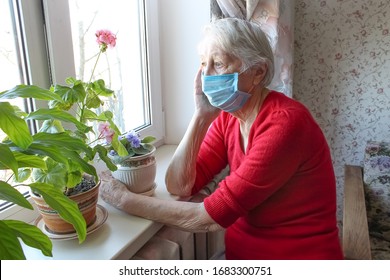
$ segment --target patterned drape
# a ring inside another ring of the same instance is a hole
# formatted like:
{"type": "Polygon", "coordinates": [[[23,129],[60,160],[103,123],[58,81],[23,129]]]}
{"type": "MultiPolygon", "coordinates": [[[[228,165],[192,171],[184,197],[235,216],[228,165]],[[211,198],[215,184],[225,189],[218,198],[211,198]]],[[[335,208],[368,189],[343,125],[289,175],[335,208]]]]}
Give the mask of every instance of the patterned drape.
{"type": "Polygon", "coordinates": [[[292,97],[292,81],[293,75],[292,71],[293,57],[293,30],[294,0],[210,0],[211,8],[211,20],[226,17],[232,17],[244,19],[257,22],[261,25],[263,29],[268,35],[274,51],[275,61],[275,76],[269,88],[282,92],[288,96],[292,97]]]}

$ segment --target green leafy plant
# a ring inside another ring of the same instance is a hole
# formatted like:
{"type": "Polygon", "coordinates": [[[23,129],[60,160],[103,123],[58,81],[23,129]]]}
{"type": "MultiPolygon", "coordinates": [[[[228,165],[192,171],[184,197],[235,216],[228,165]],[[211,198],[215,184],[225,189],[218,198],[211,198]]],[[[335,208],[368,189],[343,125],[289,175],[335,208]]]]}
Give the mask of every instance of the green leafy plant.
{"type": "MultiPolygon", "coordinates": [[[[117,167],[108,156],[105,144],[100,142],[107,136],[93,130],[94,124],[99,123],[104,123],[109,125],[112,136],[111,147],[120,156],[128,156],[128,151],[119,139],[120,132],[113,120],[113,113],[107,110],[97,115],[96,110],[104,105],[104,98],[113,96],[114,92],[106,87],[103,79],[92,81],[98,60],[108,47],[114,47],[116,43],[116,36],[107,30],[96,31],[96,37],[100,50],[90,79],[87,83],[71,77],[66,80],[66,85],[54,85],[47,89],[32,85],[19,85],[9,90],[0,93],[0,129],[7,135],[0,143],[0,170],[8,170],[11,174],[8,179],[0,181],[0,199],[14,203],[28,209],[34,209],[28,200],[15,189],[18,184],[30,187],[33,192],[41,195],[48,204],[59,213],[62,218],[73,225],[78,235],[80,244],[86,237],[86,226],[85,221],[78,208],[77,204],[66,196],[67,191],[81,182],[84,174],[90,174],[97,183],[98,177],[96,170],[92,163],[97,156],[104,161],[109,170],[115,171],[117,167]],[[12,105],[7,100],[16,98],[29,98],[47,101],[48,107],[27,113],[12,105]],[[39,131],[31,135],[28,124],[31,120],[41,123],[39,131]]],[[[27,245],[39,249],[45,256],[51,256],[52,246],[50,239],[36,227],[16,220],[0,220],[0,259],[25,259],[19,238],[27,245]]]]}

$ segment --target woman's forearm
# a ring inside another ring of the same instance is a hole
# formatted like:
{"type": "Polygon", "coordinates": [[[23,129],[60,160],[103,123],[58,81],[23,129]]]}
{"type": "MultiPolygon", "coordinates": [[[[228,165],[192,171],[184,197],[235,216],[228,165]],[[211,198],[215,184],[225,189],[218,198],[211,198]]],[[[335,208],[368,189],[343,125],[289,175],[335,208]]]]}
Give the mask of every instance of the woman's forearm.
{"type": "Polygon", "coordinates": [[[190,124],[172,159],[170,164],[167,170],[165,180],[168,191],[174,195],[183,196],[188,196],[191,194],[191,190],[195,181],[196,173],[196,159],[202,142],[214,118],[205,119],[195,114],[192,119],[190,124]]]}
{"type": "Polygon", "coordinates": [[[194,232],[205,232],[221,230],[224,229],[213,221],[205,209],[203,203],[198,203],[179,201],[175,201],[161,200],[153,197],[149,197],[141,195],[136,195],[129,193],[125,193],[121,200],[122,201],[117,207],[130,214],[151,220],[183,230],[194,232]]]}

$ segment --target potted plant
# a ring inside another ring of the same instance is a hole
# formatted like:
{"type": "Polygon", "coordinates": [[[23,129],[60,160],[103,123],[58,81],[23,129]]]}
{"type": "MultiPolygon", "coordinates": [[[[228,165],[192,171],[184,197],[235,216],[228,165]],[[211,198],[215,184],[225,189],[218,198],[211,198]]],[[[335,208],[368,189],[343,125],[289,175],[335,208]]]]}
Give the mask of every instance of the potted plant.
{"type": "MultiPolygon", "coordinates": [[[[111,145],[107,146],[107,150],[109,151],[109,156],[114,164],[117,166],[117,170],[113,171],[112,172],[113,177],[124,183],[131,192],[149,195],[153,194],[155,188],[156,166],[156,160],[154,156],[154,153],[156,149],[152,143],[156,138],[152,136],[147,136],[141,139],[139,134],[134,131],[131,131],[123,135],[119,136],[119,140],[127,150],[128,155],[124,156],[119,155],[111,145]]],[[[102,128],[103,132],[106,128],[102,128]]]]}
{"type": "MultiPolygon", "coordinates": [[[[61,216],[61,219],[71,225],[77,233],[80,243],[84,241],[86,237],[87,219],[94,219],[82,215],[78,206],[69,196],[75,188],[88,178],[93,180],[95,185],[100,181],[92,161],[98,157],[105,162],[108,169],[114,171],[117,167],[107,155],[107,149],[102,145],[101,141],[109,136],[102,133],[94,133],[93,124],[102,122],[110,126],[111,139],[110,146],[118,155],[125,156],[129,153],[117,137],[121,134],[114,122],[112,112],[107,111],[97,114],[94,109],[101,108],[104,103],[103,98],[111,96],[115,93],[106,87],[103,80],[92,81],[95,65],[90,79],[87,83],[70,77],[66,81],[66,86],[54,85],[47,89],[32,85],[19,85],[12,89],[0,93],[0,129],[8,136],[0,142],[0,169],[6,169],[11,171],[11,177],[18,183],[28,186],[34,195],[40,197],[61,216]],[[15,107],[11,106],[6,100],[19,97],[44,100],[48,101],[48,108],[37,110],[28,114],[15,107]],[[28,121],[39,121],[41,124],[39,132],[33,135],[29,133],[28,121]],[[92,141],[90,135],[96,136],[92,141]],[[73,128],[68,129],[65,123],[73,128]]],[[[22,240],[25,244],[41,250],[44,255],[51,256],[51,242],[38,228],[18,221],[0,220],[1,235],[0,242],[7,249],[1,253],[1,259],[23,259],[24,255],[18,237],[22,240]]],[[[0,199],[14,203],[32,210],[31,204],[10,183],[10,179],[0,182],[0,199]]],[[[96,63],[101,55],[109,46],[114,47],[116,43],[116,36],[107,30],[96,31],[97,42],[100,48],[96,63]]],[[[97,191],[93,200],[97,200],[97,191]]]]}

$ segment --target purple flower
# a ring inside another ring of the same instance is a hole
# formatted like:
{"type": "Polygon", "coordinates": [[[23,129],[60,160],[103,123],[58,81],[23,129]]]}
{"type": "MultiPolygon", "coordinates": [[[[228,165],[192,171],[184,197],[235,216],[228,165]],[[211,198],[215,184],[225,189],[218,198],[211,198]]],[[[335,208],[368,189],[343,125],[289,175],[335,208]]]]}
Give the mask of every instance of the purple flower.
{"type": "Polygon", "coordinates": [[[141,144],[140,135],[134,131],[129,131],[125,136],[125,137],[132,147],[137,148],[139,148],[141,144]]]}
{"type": "Polygon", "coordinates": [[[137,134],[133,131],[129,131],[131,132],[126,133],[124,137],[129,141],[127,142],[131,142],[133,138],[136,138],[137,136],[137,134]]]}
{"type": "Polygon", "coordinates": [[[118,155],[116,151],[114,150],[110,150],[109,153],[109,155],[114,156],[118,155]]]}
{"type": "Polygon", "coordinates": [[[137,137],[138,138],[133,138],[131,142],[131,145],[135,148],[139,148],[140,146],[141,140],[137,137]]]}

